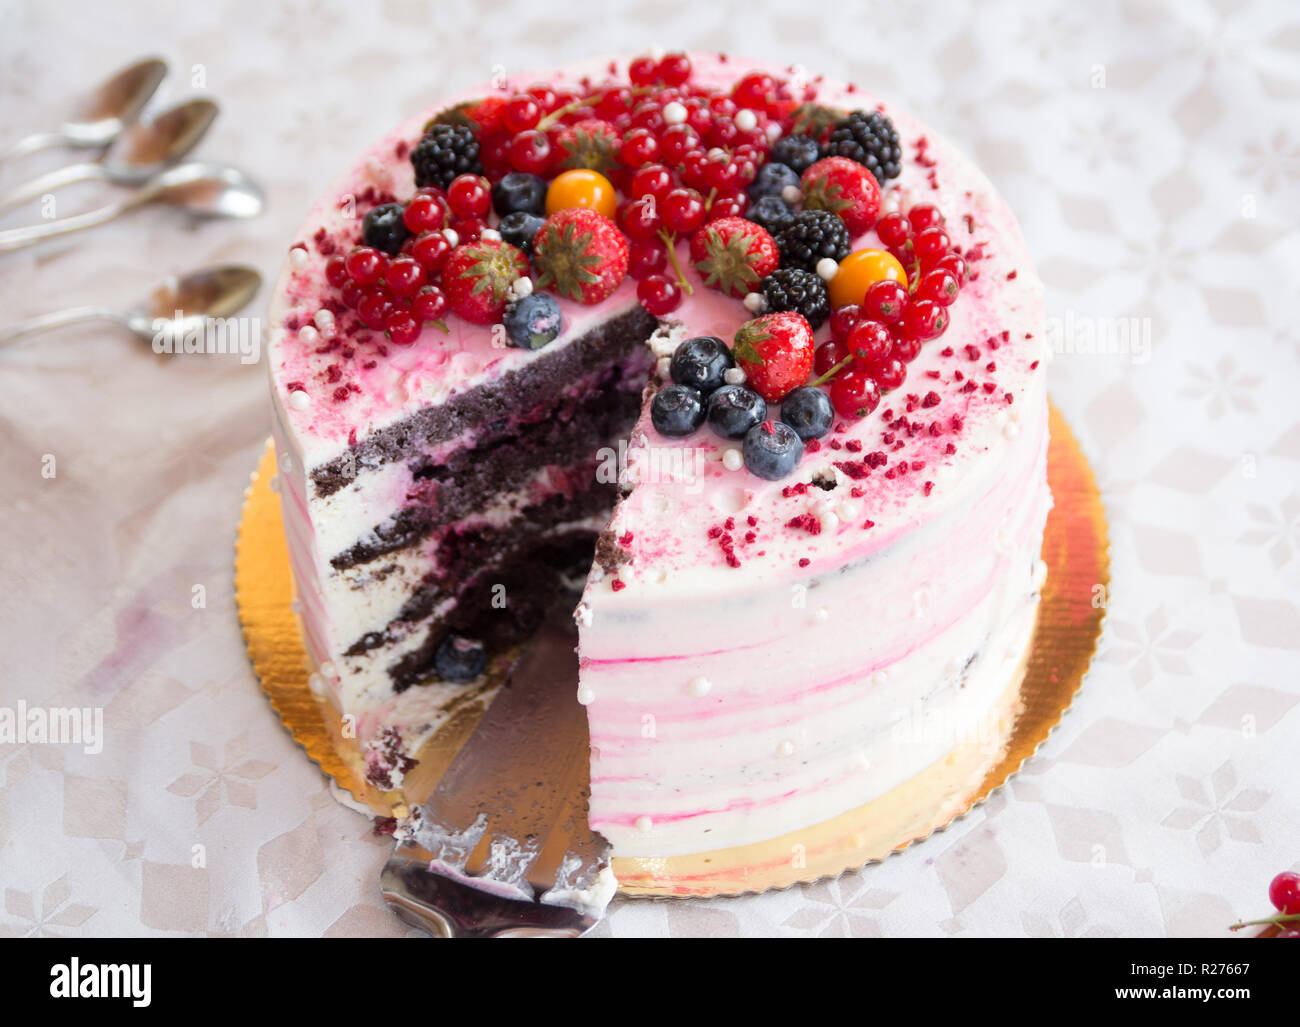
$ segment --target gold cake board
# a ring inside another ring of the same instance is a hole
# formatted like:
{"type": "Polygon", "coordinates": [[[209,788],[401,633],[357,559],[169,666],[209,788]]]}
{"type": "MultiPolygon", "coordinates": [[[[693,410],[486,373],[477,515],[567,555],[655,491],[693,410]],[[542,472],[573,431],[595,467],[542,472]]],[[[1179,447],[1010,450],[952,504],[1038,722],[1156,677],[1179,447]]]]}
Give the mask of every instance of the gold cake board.
{"type": "MultiPolygon", "coordinates": [[[[1048,569],[1032,643],[1023,663],[1010,674],[999,708],[1002,737],[973,739],[880,798],[823,823],[756,844],[691,855],[653,858],[617,857],[612,864],[623,894],[635,896],[721,896],[783,888],[840,874],[880,860],[950,825],[1007,782],[1049,737],[1081,685],[1100,636],[1109,576],[1107,527],[1093,474],[1065,420],[1051,407],[1048,477],[1055,504],[1047,520],[1042,557],[1048,569]]],[[[428,795],[474,727],[493,691],[460,706],[420,753],[400,792],[382,792],[366,783],[356,742],[344,737],[341,718],[330,702],[314,695],[307,682],[312,671],[291,606],[293,585],[278,498],[270,485],[276,469],[269,443],[247,490],[236,549],[235,578],[237,605],[251,662],[272,705],[294,738],[337,784],[378,815],[401,815],[428,795]]]]}

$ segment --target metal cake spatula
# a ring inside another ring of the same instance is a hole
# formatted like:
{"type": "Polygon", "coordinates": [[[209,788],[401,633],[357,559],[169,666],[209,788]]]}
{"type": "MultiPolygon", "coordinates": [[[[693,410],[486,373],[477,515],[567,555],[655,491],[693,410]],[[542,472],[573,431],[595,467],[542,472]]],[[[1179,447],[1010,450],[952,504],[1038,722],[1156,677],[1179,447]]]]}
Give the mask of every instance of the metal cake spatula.
{"type": "Polygon", "coordinates": [[[497,696],[427,802],[397,829],[398,844],[380,877],[384,898],[400,918],[439,937],[579,936],[597,924],[617,886],[610,868],[609,843],[588,827],[589,741],[586,714],[576,698],[578,671],[576,629],[569,614],[557,609],[519,659],[497,696]]]}

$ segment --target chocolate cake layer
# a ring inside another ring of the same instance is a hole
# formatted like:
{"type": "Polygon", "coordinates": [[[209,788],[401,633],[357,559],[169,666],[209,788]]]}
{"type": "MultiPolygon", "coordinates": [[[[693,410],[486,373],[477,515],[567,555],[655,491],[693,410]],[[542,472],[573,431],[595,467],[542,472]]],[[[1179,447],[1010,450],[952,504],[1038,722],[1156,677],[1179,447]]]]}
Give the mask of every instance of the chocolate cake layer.
{"type": "Polygon", "coordinates": [[[373,433],[342,456],[312,471],[311,478],[317,497],[327,497],[350,483],[358,470],[378,467],[393,461],[417,455],[432,446],[457,437],[474,428],[497,421],[505,422],[520,411],[554,403],[554,396],[571,383],[604,366],[623,363],[639,351],[657,326],[657,320],[639,305],[567,345],[549,350],[525,367],[510,372],[495,381],[471,388],[439,405],[421,410],[400,422],[373,433]]]}

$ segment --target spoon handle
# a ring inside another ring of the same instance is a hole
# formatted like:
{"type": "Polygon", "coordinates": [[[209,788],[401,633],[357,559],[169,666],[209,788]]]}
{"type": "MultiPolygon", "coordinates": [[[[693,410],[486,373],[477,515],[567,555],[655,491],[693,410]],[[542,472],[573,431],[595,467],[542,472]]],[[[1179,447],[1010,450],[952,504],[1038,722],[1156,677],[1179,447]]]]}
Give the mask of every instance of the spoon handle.
{"type": "Polygon", "coordinates": [[[39,242],[105,223],[138,206],[141,201],[141,194],[137,193],[133,197],[87,212],[49,221],[44,224],[0,231],[0,253],[11,252],[39,242]]]}
{"type": "Polygon", "coordinates": [[[6,149],[0,151],[0,163],[26,155],[40,150],[62,145],[69,145],[69,140],[65,133],[58,131],[46,133],[36,133],[21,139],[6,149]]]}
{"type": "Polygon", "coordinates": [[[0,347],[34,334],[82,322],[98,320],[123,321],[122,315],[104,308],[81,306],[31,318],[0,330],[0,347]]]}
{"type": "Polygon", "coordinates": [[[43,174],[0,195],[0,213],[4,213],[69,184],[89,180],[105,180],[108,176],[106,170],[102,164],[91,162],[86,162],[72,165],[43,174]]]}

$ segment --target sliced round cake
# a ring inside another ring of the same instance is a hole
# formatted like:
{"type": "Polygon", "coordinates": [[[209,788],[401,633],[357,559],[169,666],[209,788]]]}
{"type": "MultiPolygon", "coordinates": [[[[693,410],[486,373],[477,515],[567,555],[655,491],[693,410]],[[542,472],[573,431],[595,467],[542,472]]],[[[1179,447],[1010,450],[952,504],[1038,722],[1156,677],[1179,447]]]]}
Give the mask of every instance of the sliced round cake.
{"type": "Polygon", "coordinates": [[[885,799],[930,769],[927,802],[950,803],[959,785],[932,771],[1006,712],[1032,635],[1045,567],[1039,556],[1050,499],[1046,476],[1048,425],[1042,291],[1012,214],[979,169],[925,127],[858,88],[714,54],[588,62],[467,91],[401,126],[360,158],[309,213],[274,294],[269,360],[282,505],[305,643],[321,688],[352,726],[372,785],[396,790],[424,744],[462,707],[489,699],[492,672],[565,589],[581,582],[579,699],[587,708],[592,746],[590,819],[621,857],[669,856],[753,844],[885,799]]]}

